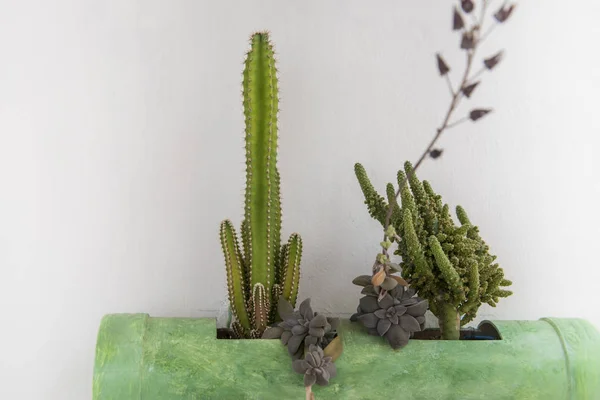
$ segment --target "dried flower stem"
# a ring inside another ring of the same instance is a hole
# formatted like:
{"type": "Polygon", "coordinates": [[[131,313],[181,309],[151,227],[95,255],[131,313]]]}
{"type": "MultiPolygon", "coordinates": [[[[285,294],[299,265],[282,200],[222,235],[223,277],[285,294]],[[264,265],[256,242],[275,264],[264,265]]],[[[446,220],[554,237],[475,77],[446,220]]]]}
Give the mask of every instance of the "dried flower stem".
{"type": "Polygon", "coordinates": [[[498,24],[493,24],[488,28],[484,34],[482,34],[479,40],[479,43],[481,43],[490,35],[497,25],[498,24]]]}
{"type": "Polygon", "coordinates": [[[312,391],[312,386],[307,386],[305,387],[306,391],[306,395],[305,399],[308,400],[315,400],[315,397],[313,392],[312,391]]]}
{"type": "Polygon", "coordinates": [[[445,78],[448,85],[448,86],[451,96],[454,96],[455,94],[453,87],[453,86],[450,79],[449,74],[445,74],[445,78]]]}
{"type": "Polygon", "coordinates": [[[454,127],[460,124],[469,120],[470,119],[469,116],[468,116],[461,118],[451,123],[448,123],[446,127],[446,129],[449,129],[454,127]]]}
{"type": "MultiPolygon", "coordinates": [[[[462,96],[461,90],[468,82],[468,76],[470,72],[474,55],[477,46],[477,42],[474,48],[467,52],[467,58],[465,71],[458,89],[455,92],[451,87],[452,97],[451,102],[442,123],[440,127],[437,128],[435,135],[417,161],[414,165],[412,170],[405,178],[395,193],[395,197],[397,198],[408,181],[416,172],[429,153],[433,148],[438,140],[446,129],[457,124],[450,124],[449,121],[461,100],[462,96]]],[[[389,207],[384,223],[385,230],[389,226],[393,208],[389,207]]],[[[384,248],[384,254],[388,254],[384,248]]],[[[385,241],[386,236],[384,236],[385,241]]]]}
{"type": "MultiPolygon", "coordinates": [[[[466,67],[459,85],[455,92],[452,87],[449,78],[447,81],[450,85],[450,89],[452,96],[451,102],[441,125],[437,128],[436,133],[413,167],[412,171],[407,175],[396,191],[395,196],[397,199],[406,184],[412,177],[433,148],[440,137],[445,130],[467,119],[463,119],[451,124],[449,121],[463,96],[462,90],[470,81],[469,75],[471,70],[476,50],[482,40],[476,39],[472,49],[467,50],[466,67]]],[[[473,32],[480,31],[482,27],[486,9],[490,1],[484,0],[480,19],[478,23],[471,28],[473,32]]],[[[390,220],[394,209],[390,206],[387,211],[383,230],[387,230],[390,224],[390,220]]],[[[382,247],[382,254],[388,258],[389,256],[386,249],[382,247]]],[[[387,235],[384,235],[384,242],[387,238],[387,235]]]]}
{"type": "Polygon", "coordinates": [[[482,74],[486,71],[489,70],[484,66],[479,70],[471,77],[467,80],[470,82],[472,82],[474,81],[482,74]]]}

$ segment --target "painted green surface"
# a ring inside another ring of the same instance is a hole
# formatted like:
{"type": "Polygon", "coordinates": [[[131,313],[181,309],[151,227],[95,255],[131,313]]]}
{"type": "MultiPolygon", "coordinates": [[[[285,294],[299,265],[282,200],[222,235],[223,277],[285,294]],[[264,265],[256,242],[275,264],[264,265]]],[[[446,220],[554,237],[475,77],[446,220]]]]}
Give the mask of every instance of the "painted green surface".
{"type": "MultiPolygon", "coordinates": [[[[587,321],[576,319],[545,319],[538,321],[494,321],[504,339],[495,341],[412,341],[403,349],[393,352],[382,339],[365,334],[359,325],[343,321],[340,330],[344,344],[344,353],[337,362],[338,375],[329,387],[315,387],[316,399],[438,399],[442,400],[497,399],[578,399],[587,400],[600,399],[600,335],[587,321]]],[[[102,321],[98,337],[94,378],[94,400],[213,399],[304,399],[302,376],[294,373],[285,348],[276,340],[219,340],[215,338],[216,327],[214,319],[153,318],[140,314],[107,315],[102,321]]]]}

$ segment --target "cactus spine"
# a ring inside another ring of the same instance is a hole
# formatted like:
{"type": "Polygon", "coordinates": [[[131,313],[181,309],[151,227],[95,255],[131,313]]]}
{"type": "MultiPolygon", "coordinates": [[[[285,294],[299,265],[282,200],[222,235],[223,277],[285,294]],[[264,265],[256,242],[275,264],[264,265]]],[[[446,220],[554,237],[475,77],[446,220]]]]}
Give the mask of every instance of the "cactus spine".
{"type": "Polygon", "coordinates": [[[232,324],[232,329],[238,337],[260,337],[267,326],[275,321],[278,299],[282,295],[295,307],[298,290],[302,242],[299,234],[292,234],[287,244],[281,246],[281,220],[280,177],[277,169],[278,111],[278,85],[273,47],[269,40],[268,33],[260,32],[251,36],[251,49],[247,54],[243,76],[243,104],[245,120],[246,182],[244,214],[241,230],[243,255],[239,248],[236,232],[231,222],[226,220],[221,223],[221,242],[225,258],[229,298],[235,320],[232,324]]]}
{"type": "MultiPolygon", "coordinates": [[[[402,256],[402,275],[418,292],[420,296],[429,300],[430,310],[438,317],[443,339],[459,339],[461,326],[473,320],[479,307],[484,303],[495,307],[500,298],[509,296],[513,293],[502,288],[513,284],[505,278],[503,271],[495,262],[496,256],[489,254],[489,247],[480,237],[476,226],[472,225],[462,207],[458,206],[455,210],[461,226],[456,226],[450,214],[448,205],[443,203],[440,195],[436,194],[427,181],[421,182],[412,171],[412,165],[406,162],[404,171],[398,171],[398,185],[404,183],[406,175],[410,176],[409,184],[404,186],[401,192],[401,208],[396,204],[393,185],[387,185],[388,202],[394,207],[391,221],[400,239],[396,254],[402,256]]],[[[373,187],[362,165],[356,163],[355,171],[371,216],[382,224],[388,209],[388,205],[383,197],[379,195],[373,187]]]]}

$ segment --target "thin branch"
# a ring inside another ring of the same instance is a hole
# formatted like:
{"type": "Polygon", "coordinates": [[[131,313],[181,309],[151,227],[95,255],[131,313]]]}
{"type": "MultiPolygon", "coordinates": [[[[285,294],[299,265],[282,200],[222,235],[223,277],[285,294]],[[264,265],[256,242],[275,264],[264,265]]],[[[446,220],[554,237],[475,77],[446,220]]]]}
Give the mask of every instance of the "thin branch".
{"type": "MultiPolygon", "coordinates": [[[[441,136],[443,132],[453,127],[470,119],[470,116],[464,117],[451,123],[450,120],[461,100],[464,96],[462,92],[465,87],[473,81],[487,69],[483,68],[471,77],[469,77],[477,49],[483,40],[490,34],[494,27],[491,27],[482,37],[478,34],[482,32],[487,8],[492,0],[483,0],[483,4],[479,21],[475,18],[475,25],[468,31],[463,26],[463,32],[470,32],[475,38],[472,49],[466,50],[466,63],[465,70],[459,85],[455,91],[452,85],[448,74],[446,74],[446,81],[450,90],[452,97],[451,101],[441,125],[437,128],[434,136],[409,173],[407,173],[403,181],[399,183],[399,187],[395,193],[395,199],[397,199],[404,188],[409,181],[413,177],[420,166],[430,153],[441,136]]],[[[391,223],[391,218],[394,208],[389,204],[384,223],[384,242],[388,240],[388,229],[391,223]]],[[[391,260],[386,248],[382,245],[382,254],[388,262],[382,264],[377,258],[375,265],[381,264],[388,275],[389,269],[386,264],[391,260]]],[[[380,292],[380,298],[385,295],[386,291],[382,289],[380,292]]],[[[397,234],[392,238],[399,242],[401,240],[397,234]]],[[[375,267],[372,272],[376,274],[375,267]]]]}
{"type": "Polygon", "coordinates": [[[493,25],[489,27],[483,35],[482,34],[479,40],[479,43],[482,43],[493,31],[498,24],[496,23],[493,24],[493,25]]]}
{"type": "MultiPolygon", "coordinates": [[[[472,66],[475,53],[479,44],[479,40],[476,40],[473,49],[467,51],[467,57],[465,70],[456,92],[452,91],[452,99],[442,123],[437,129],[436,133],[424,151],[413,166],[413,168],[401,183],[398,188],[395,194],[396,200],[408,181],[411,179],[434,146],[445,130],[449,128],[449,121],[461,100],[462,96],[461,90],[469,81],[469,76],[472,66]]],[[[393,211],[393,207],[390,205],[386,214],[384,225],[384,231],[386,231],[390,224],[393,211]]],[[[481,15],[481,22],[482,24],[488,2],[484,2],[481,15]]],[[[472,28],[475,29],[480,29],[480,24],[472,28]]],[[[384,233],[384,241],[388,238],[384,233]]],[[[388,254],[385,250],[384,254],[388,254]]]]}
{"type": "Polygon", "coordinates": [[[454,127],[469,120],[471,118],[468,116],[467,116],[448,124],[445,129],[449,129],[454,127]]]}
{"type": "Polygon", "coordinates": [[[451,96],[454,96],[455,94],[455,92],[448,73],[445,74],[446,81],[448,85],[448,87],[450,91],[451,96]]]}
{"type": "MultiPolygon", "coordinates": [[[[448,128],[449,120],[459,103],[462,96],[460,89],[467,83],[468,75],[471,69],[475,48],[472,51],[467,52],[467,56],[466,67],[458,90],[453,94],[451,102],[441,126],[437,128],[435,135],[417,161],[414,165],[412,170],[405,178],[395,194],[396,200],[409,179],[413,176],[444,131],[448,128]]],[[[384,226],[386,231],[390,223],[390,219],[394,208],[390,206],[386,215],[384,226]]],[[[384,241],[386,237],[384,236],[384,241]]]]}
{"type": "Polygon", "coordinates": [[[480,30],[482,30],[484,25],[486,12],[488,8],[491,4],[493,0],[483,0],[483,6],[481,12],[481,17],[479,28],[480,26],[480,30]]]}
{"type": "Polygon", "coordinates": [[[481,7],[481,11],[480,16],[478,27],[481,29],[483,26],[485,15],[486,10],[490,2],[491,1],[483,0],[483,7],[481,7]]]}
{"type": "Polygon", "coordinates": [[[473,12],[468,15],[470,15],[474,25],[478,25],[479,23],[479,22],[476,17],[474,12],[473,12]]]}
{"type": "Polygon", "coordinates": [[[488,69],[484,66],[471,77],[468,80],[469,83],[473,82],[488,69]]]}

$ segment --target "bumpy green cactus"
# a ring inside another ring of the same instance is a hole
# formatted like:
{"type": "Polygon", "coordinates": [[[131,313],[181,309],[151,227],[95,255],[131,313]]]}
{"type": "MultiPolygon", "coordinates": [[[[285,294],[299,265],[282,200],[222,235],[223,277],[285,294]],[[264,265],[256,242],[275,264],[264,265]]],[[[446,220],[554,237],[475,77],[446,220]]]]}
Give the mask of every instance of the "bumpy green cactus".
{"type": "Polygon", "coordinates": [[[513,284],[505,278],[503,271],[494,261],[497,257],[490,254],[488,245],[479,237],[478,228],[472,225],[462,207],[458,206],[455,211],[462,226],[456,226],[450,214],[448,205],[442,203],[441,196],[435,193],[427,181],[421,182],[412,171],[412,166],[408,161],[405,165],[405,172],[399,171],[397,176],[399,186],[409,176],[409,185],[405,185],[401,193],[402,208],[397,204],[392,183],[387,186],[388,202],[374,190],[362,165],[355,164],[355,172],[364,195],[371,216],[383,224],[390,203],[393,208],[391,223],[394,227],[400,240],[395,254],[402,256],[402,275],[418,292],[420,296],[429,300],[430,310],[438,317],[443,339],[458,339],[460,334],[460,326],[473,320],[479,308],[484,302],[494,307],[501,297],[507,297],[513,293],[501,288],[513,284]]]}
{"type": "Polygon", "coordinates": [[[269,40],[268,33],[260,32],[251,36],[251,49],[247,54],[243,76],[243,102],[245,119],[246,167],[245,214],[241,229],[243,253],[240,249],[233,224],[228,220],[221,222],[220,237],[225,259],[230,305],[235,319],[230,326],[236,336],[243,338],[259,338],[266,327],[276,321],[278,300],[281,295],[295,307],[299,283],[299,270],[302,248],[301,237],[295,233],[291,235],[288,242],[282,246],[280,241],[281,223],[280,179],[277,167],[277,147],[278,85],[273,47],[269,40]]]}

